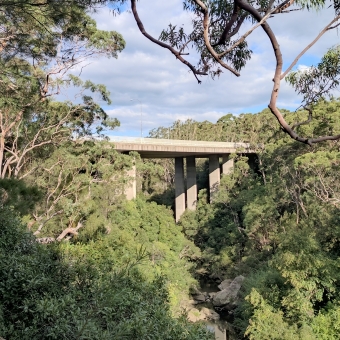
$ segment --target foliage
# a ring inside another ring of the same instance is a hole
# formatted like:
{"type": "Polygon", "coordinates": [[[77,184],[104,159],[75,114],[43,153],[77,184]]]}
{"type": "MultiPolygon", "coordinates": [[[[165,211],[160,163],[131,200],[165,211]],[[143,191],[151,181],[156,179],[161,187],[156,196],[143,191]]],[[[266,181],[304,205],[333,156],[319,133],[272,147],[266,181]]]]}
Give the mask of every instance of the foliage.
{"type": "MultiPolygon", "coordinates": [[[[0,297],[0,332],[3,337],[13,339],[119,339],[139,338],[144,339],[208,339],[209,335],[200,326],[190,325],[183,318],[174,319],[170,316],[167,292],[161,279],[147,283],[134,267],[138,258],[131,265],[128,273],[106,259],[106,268],[111,265],[110,271],[104,271],[98,258],[88,261],[84,259],[83,254],[71,256],[65,255],[60,247],[43,246],[36,243],[33,236],[27,232],[10,210],[3,208],[0,212],[0,297]]],[[[101,258],[105,258],[105,249],[96,248],[97,253],[101,258]]],[[[83,247],[77,246],[78,251],[83,247]]]]}
{"type": "Polygon", "coordinates": [[[107,219],[124,192],[124,187],[127,181],[126,171],[131,167],[133,158],[116,152],[111,144],[107,142],[96,142],[89,140],[76,142],[70,141],[61,145],[44,161],[38,159],[31,165],[34,169],[27,177],[27,182],[38,185],[43,195],[43,199],[36,205],[31,217],[30,225],[36,235],[41,233],[56,237],[67,227],[76,227],[77,223],[85,224],[87,220],[91,221],[92,236],[98,231],[105,231],[107,227],[107,219]]]}
{"type": "Polygon", "coordinates": [[[29,214],[40,200],[42,196],[41,192],[37,186],[29,186],[23,181],[18,180],[14,179],[0,179],[0,192],[1,206],[5,206],[10,207],[21,214],[21,215],[25,215],[29,214]]]}
{"type": "MultiPolygon", "coordinates": [[[[65,2],[49,0],[45,3],[14,0],[0,3],[0,61],[3,71],[0,77],[0,175],[1,179],[0,244],[0,335],[12,339],[78,339],[82,338],[107,339],[201,339],[209,336],[201,327],[189,324],[182,318],[173,318],[181,314],[180,301],[196,283],[195,278],[247,276],[241,292],[241,302],[234,312],[234,324],[240,338],[261,339],[339,339],[339,294],[340,280],[338,269],[340,252],[339,205],[340,199],[338,177],[340,162],[338,136],[340,117],[340,101],[331,97],[328,103],[323,98],[338,85],[339,48],[335,45],[317,65],[305,71],[293,71],[287,79],[305,99],[303,107],[295,112],[276,108],[280,82],[296,64],[283,72],[278,42],[266,19],[283,11],[293,2],[223,1],[184,1],[184,9],[192,13],[192,32],[171,25],[161,33],[162,46],[169,49],[184,63],[183,51],[192,44],[201,57],[197,67],[187,64],[195,75],[211,74],[219,77],[222,66],[237,75],[251,57],[245,38],[238,39],[239,28],[247,21],[264,29],[276,53],[276,65],[273,90],[269,108],[257,114],[225,115],[217,123],[188,121],[176,123],[169,129],[161,127],[151,132],[151,137],[166,138],[249,142],[257,154],[255,164],[243,155],[232,155],[235,170],[222,178],[219,191],[209,205],[207,190],[200,190],[196,212],[186,212],[177,226],[171,210],[152,201],[169,205],[173,196],[174,172],[172,161],[141,161],[136,154],[118,155],[110,143],[92,139],[93,134],[105,139],[105,129],[117,126],[119,122],[109,117],[95,99],[110,103],[109,93],[104,86],[85,81],[68,72],[89,58],[101,55],[114,58],[125,46],[119,33],[99,31],[87,12],[105,1],[75,0],[65,2]],[[143,192],[151,196],[128,202],[124,199],[124,191],[129,182],[127,172],[135,164],[143,192]],[[76,103],[55,101],[53,97],[64,87],[77,86],[81,100],[76,103]],[[8,205],[23,215],[22,219],[35,234],[56,242],[51,245],[40,245],[20,223],[8,205]],[[311,145],[310,149],[289,139],[286,133],[298,141],[311,145]],[[275,116],[283,128],[278,132],[275,116]],[[328,140],[322,146],[313,143],[328,140]],[[73,137],[86,137],[77,141],[73,137]]],[[[198,163],[199,188],[206,186],[206,162],[198,163]]],[[[324,1],[303,1],[298,4],[307,9],[324,8],[324,1]]],[[[337,26],[339,6],[334,3],[335,17],[321,35],[337,26]]],[[[133,14],[141,28],[135,0],[131,0],[133,14]]],[[[116,9],[127,1],[112,1],[116,9]]]]}
{"type": "MultiPolygon", "coordinates": [[[[210,277],[231,278],[241,274],[247,277],[242,290],[242,299],[234,314],[234,325],[241,339],[244,334],[251,339],[311,339],[339,337],[337,323],[325,330],[337,314],[340,278],[338,273],[339,249],[339,187],[338,183],[339,161],[339,143],[335,142],[308,148],[289,140],[284,133],[276,130],[274,119],[267,109],[255,115],[226,116],[211,126],[209,138],[217,138],[218,131],[233,132],[251,143],[258,153],[256,163],[253,167],[246,157],[234,155],[234,171],[222,177],[219,190],[212,204],[208,204],[206,189],[200,191],[196,211],[183,214],[180,223],[186,236],[201,249],[201,256],[196,261],[197,265],[196,274],[206,279],[210,277]]],[[[298,127],[301,132],[316,136],[337,129],[340,119],[340,101],[333,99],[328,102],[319,99],[313,110],[321,118],[298,127]]],[[[286,119],[291,123],[300,120],[309,111],[303,110],[292,112],[285,110],[286,119]]],[[[185,122],[180,130],[187,127],[185,122]]],[[[187,124],[192,127],[193,122],[187,124]]]]}
{"type": "Polygon", "coordinates": [[[330,91],[337,87],[339,84],[338,76],[339,78],[340,54],[340,48],[338,45],[337,47],[330,49],[324,56],[321,61],[317,66],[313,66],[304,70],[293,71],[287,76],[286,81],[295,87],[297,93],[303,95],[303,99],[304,105],[312,105],[318,102],[322,98],[330,94],[330,91]]]}
{"type": "MultiPolygon", "coordinates": [[[[136,201],[122,201],[115,205],[104,224],[107,228],[106,233],[98,234],[94,242],[92,223],[98,223],[99,216],[94,219],[89,219],[77,239],[82,244],[76,244],[69,247],[65,244],[65,249],[75,255],[80,255],[90,261],[96,259],[96,266],[103,266],[103,271],[107,270],[107,264],[112,263],[120,267],[125,267],[131,262],[139,251],[143,249],[146,256],[142,264],[136,267],[150,283],[160,275],[166,279],[166,287],[173,292],[171,301],[172,311],[176,314],[180,313],[180,302],[189,293],[189,288],[196,285],[196,281],[192,278],[191,273],[195,266],[188,261],[199,256],[199,251],[193,244],[187,240],[176,225],[171,211],[154,203],[149,203],[140,197],[136,201]]],[[[98,207],[95,211],[99,213],[98,207]]]]}
{"type": "Polygon", "coordinates": [[[49,1],[44,5],[34,1],[30,4],[17,0],[10,2],[5,1],[0,4],[1,45],[0,52],[0,64],[3,71],[0,77],[0,178],[23,178],[26,174],[26,169],[32,158],[42,156],[35,153],[50,148],[74,136],[91,136],[95,132],[103,138],[103,129],[112,128],[120,124],[116,119],[110,119],[94,97],[99,95],[99,100],[110,103],[109,94],[104,85],[97,85],[90,81],[84,81],[69,73],[77,66],[82,66],[85,61],[97,56],[115,57],[126,45],[120,33],[98,30],[95,22],[87,13],[86,3],[49,1]],[[66,102],[61,103],[54,101],[52,97],[59,94],[62,87],[74,86],[78,88],[78,103],[66,102]]]}
{"type": "Polygon", "coordinates": [[[333,90],[339,86],[339,47],[334,45],[324,56],[319,64],[303,71],[292,71],[302,56],[321,38],[329,31],[338,27],[340,18],[338,1],[332,1],[328,6],[324,0],[278,1],[266,1],[254,0],[250,1],[238,0],[231,1],[219,0],[183,0],[183,10],[190,12],[191,24],[177,26],[170,23],[167,28],[162,31],[158,39],[147,33],[138,14],[136,0],[131,0],[131,7],[136,22],[142,34],[160,47],[168,49],[176,58],[188,67],[200,84],[199,76],[206,76],[210,74],[213,78],[218,77],[226,70],[236,76],[241,76],[240,72],[251,58],[253,52],[249,49],[247,41],[250,34],[257,29],[262,29],[271,47],[264,52],[271,52],[276,61],[273,70],[273,84],[268,106],[271,112],[276,118],[282,130],[294,140],[310,145],[323,141],[340,139],[339,129],[332,135],[313,136],[299,132],[296,128],[309,122],[312,118],[317,119],[314,114],[314,106],[319,100],[331,95],[333,90]],[[328,7],[333,7],[334,17],[315,38],[311,36],[311,42],[289,62],[286,71],[282,66],[287,63],[279,43],[280,34],[272,30],[271,23],[268,19],[279,16],[283,13],[288,14],[294,10],[321,11],[328,7]],[[277,107],[277,101],[280,93],[281,81],[288,75],[287,80],[295,89],[297,93],[304,96],[302,105],[309,113],[307,121],[302,120],[295,124],[291,124],[286,118],[286,114],[277,107]],[[190,63],[186,56],[192,48],[199,57],[196,66],[190,63]],[[298,7],[291,9],[295,3],[298,7]]]}

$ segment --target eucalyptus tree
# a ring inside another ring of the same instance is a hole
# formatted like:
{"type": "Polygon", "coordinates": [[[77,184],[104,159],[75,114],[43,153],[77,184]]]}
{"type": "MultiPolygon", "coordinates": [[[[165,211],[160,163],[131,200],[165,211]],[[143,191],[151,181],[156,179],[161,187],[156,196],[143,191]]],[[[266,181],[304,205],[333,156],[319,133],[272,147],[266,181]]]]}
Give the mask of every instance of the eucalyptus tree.
{"type": "MultiPolygon", "coordinates": [[[[28,227],[36,235],[49,237],[49,242],[56,239],[59,241],[64,238],[77,235],[80,229],[86,226],[85,234],[91,232],[95,235],[98,231],[107,232],[110,228],[109,216],[119,201],[121,201],[128,178],[125,173],[132,165],[133,158],[126,155],[119,154],[111,143],[104,141],[83,140],[75,142],[71,141],[58,146],[45,160],[35,159],[31,167],[36,170],[27,175],[25,182],[32,185],[36,184],[43,195],[42,199],[37,203],[28,219],[28,227]]],[[[45,242],[47,239],[39,239],[45,242]]]]}
{"type": "MultiPolygon", "coordinates": [[[[248,1],[240,0],[183,0],[184,10],[191,14],[192,20],[190,27],[178,27],[171,24],[162,31],[159,38],[152,37],[146,30],[138,13],[136,0],[70,0],[66,1],[54,0],[24,2],[20,0],[2,2],[3,14],[2,22],[17,22],[20,29],[22,23],[36,22],[42,27],[48,27],[47,21],[53,22],[54,27],[61,27],[66,17],[72,24],[67,31],[72,33],[76,27],[86,27],[88,20],[78,15],[76,11],[94,10],[99,6],[109,4],[114,13],[120,12],[122,5],[130,3],[132,13],[141,32],[146,38],[161,47],[167,49],[181,62],[186,65],[200,83],[200,77],[210,75],[214,77],[220,76],[224,69],[238,77],[253,53],[247,43],[248,37],[257,29],[262,29],[269,40],[276,63],[273,72],[273,84],[268,107],[276,118],[282,130],[295,140],[309,145],[326,140],[336,140],[340,138],[339,130],[321,136],[316,134],[302,135],[299,126],[307,124],[313,119],[319,119],[313,109],[320,99],[330,95],[339,84],[339,61],[340,52],[337,46],[332,46],[318,64],[302,71],[292,71],[302,56],[328,32],[338,27],[340,17],[338,1],[332,1],[330,5],[334,10],[334,18],[315,36],[311,32],[311,43],[297,53],[295,60],[285,60],[280,47],[277,32],[272,31],[271,22],[279,15],[289,15],[294,11],[317,10],[321,11],[330,6],[325,0],[310,1],[306,0],[286,0],[282,1],[272,0],[261,1],[257,0],[248,1]],[[283,113],[277,106],[277,101],[280,94],[281,83],[285,79],[293,86],[297,93],[303,95],[302,107],[307,111],[306,119],[298,122],[287,122],[283,113]],[[198,52],[199,58],[196,65],[188,61],[186,57],[191,47],[198,52]],[[289,65],[286,70],[282,69],[284,62],[289,65]],[[252,26],[249,30],[249,22],[252,26]]],[[[25,35],[30,44],[21,44],[22,29],[18,35],[4,24],[1,30],[1,48],[9,55],[19,49],[23,53],[33,53],[37,55],[52,53],[48,46],[53,39],[44,34],[44,39],[40,39],[39,35],[25,35]]],[[[64,57],[72,59],[68,53],[64,57]]],[[[67,42],[68,35],[63,35],[67,42]]],[[[48,80],[41,87],[44,91],[44,86],[48,80]]]]}
{"type": "Polygon", "coordinates": [[[0,1],[0,66],[3,70],[0,77],[0,178],[26,176],[23,170],[32,160],[31,155],[38,150],[46,150],[47,145],[55,145],[74,136],[90,135],[94,132],[101,133],[104,128],[112,128],[118,124],[117,120],[111,120],[98,103],[98,99],[110,104],[109,93],[103,85],[97,85],[89,81],[83,81],[72,73],[77,69],[80,74],[84,63],[97,56],[116,57],[126,44],[121,35],[114,31],[104,31],[97,29],[95,21],[88,15],[87,10],[92,2],[80,1],[48,1],[43,3],[36,1],[29,2],[19,1],[0,1]],[[76,103],[69,102],[57,103],[52,98],[59,94],[62,88],[69,86],[77,87],[79,96],[76,103]]]}
{"type": "Polygon", "coordinates": [[[323,0],[312,1],[304,0],[267,0],[263,1],[255,0],[246,1],[242,0],[183,0],[184,10],[191,14],[192,20],[190,27],[171,25],[162,31],[158,39],[150,35],[145,29],[142,21],[138,13],[136,0],[131,0],[131,9],[139,29],[143,35],[157,45],[170,51],[177,59],[188,67],[200,84],[200,77],[210,75],[214,77],[220,76],[224,69],[238,77],[241,75],[241,71],[252,56],[252,52],[248,46],[247,39],[252,32],[257,29],[262,29],[266,35],[271,45],[271,53],[275,56],[276,63],[273,72],[273,81],[272,90],[268,107],[276,118],[282,130],[297,141],[311,145],[320,141],[340,139],[340,131],[334,131],[328,135],[299,135],[299,127],[310,122],[313,117],[313,108],[320,99],[330,95],[339,84],[340,62],[340,50],[338,46],[334,46],[327,52],[318,65],[309,68],[303,71],[291,71],[302,56],[329,31],[337,28],[340,23],[340,7],[337,1],[327,2],[323,0]],[[277,33],[274,32],[268,19],[280,15],[286,17],[291,12],[297,10],[316,10],[321,11],[330,6],[334,9],[334,17],[316,37],[311,32],[311,42],[291,61],[285,60],[280,47],[277,33]],[[289,124],[286,120],[284,114],[277,106],[278,97],[280,93],[281,83],[285,78],[293,86],[296,92],[303,95],[302,107],[308,112],[306,120],[289,124]],[[186,59],[190,48],[198,51],[199,59],[196,66],[186,59]],[[283,68],[284,62],[289,65],[285,71],[283,68]],[[252,26],[249,30],[249,22],[252,26]]]}

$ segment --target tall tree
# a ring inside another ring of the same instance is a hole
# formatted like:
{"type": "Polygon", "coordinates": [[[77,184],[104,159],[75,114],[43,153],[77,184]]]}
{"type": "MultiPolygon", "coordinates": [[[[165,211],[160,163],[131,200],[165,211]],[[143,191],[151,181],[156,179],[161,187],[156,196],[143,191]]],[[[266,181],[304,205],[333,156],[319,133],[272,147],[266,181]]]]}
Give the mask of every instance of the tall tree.
{"type": "Polygon", "coordinates": [[[99,99],[110,104],[109,93],[103,85],[97,85],[89,81],[84,82],[70,73],[76,67],[83,67],[85,61],[98,56],[116,57],[124,47],[125,43],[121,35],[114,31],[104,31],[97,29],[95,21],[88,16],[85,0],[82,4],[72,1],[63,3],[59,1],[35,2],[29,3],[21,1],[5,2],[0,3],[0,35],[1,39],[0,64],[3,71],[0,77],[0,177],[23,177],[25,173],[20,174],[26,164],[30,162],[32,153],[44,146],[56,144],[75,136],[91,135],[94,131],[100,133],[105,128],[112,128],[118,124],[118,120],[110,120],[108,116],[95,100],[93,93],[99,94],[99,99]],[[75,104],[70,102],[58,103],[53,100],[63,86],[78,86],[81,99],[75,104]]]}

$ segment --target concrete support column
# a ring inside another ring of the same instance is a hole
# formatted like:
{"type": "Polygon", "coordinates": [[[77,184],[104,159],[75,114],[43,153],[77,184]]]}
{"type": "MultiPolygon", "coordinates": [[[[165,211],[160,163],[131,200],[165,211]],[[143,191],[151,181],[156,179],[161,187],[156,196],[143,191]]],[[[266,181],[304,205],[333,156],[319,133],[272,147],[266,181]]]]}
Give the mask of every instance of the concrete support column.
{"type": "Polygon", "coordinates": [[[175,160],[175,217],[177,223],[184,212],[185,210],[185,191],[184,174],[183,157],[176,157],[175,160]]]}
{"type": "Polygon", "coordinates": [[[196,172],[195,157],[187,157],[186,159],[187,171],[187,208],[190,210],[196,210],[197,196],[196,172]]]}
{"type": "Polygon", "coordinates": [[[127,186],[125,189],[125,193],[127,200],[131,200],[136,198],[136,167],[137,166],[133,165],[131,170],[128,171],[127,174],[130,178],[129,183],[128,181],[127,186]]]}
{"type": "Polygon", "coordinates": [[[210,155],[209,158],[209,177],[210,197],[210,202],[212,202],[213,198],[214,195],[218,188],[220,181],[220,175],[219,156],[217,155],[210,155]]]}
{"type": "Polygon", "coordinates": [[[234,159],[229,159],[229,155],[225,154],[222,158],[222,174],[226,174],[225,175],[229,174],[233,171],[234,163],[234,159]]]}

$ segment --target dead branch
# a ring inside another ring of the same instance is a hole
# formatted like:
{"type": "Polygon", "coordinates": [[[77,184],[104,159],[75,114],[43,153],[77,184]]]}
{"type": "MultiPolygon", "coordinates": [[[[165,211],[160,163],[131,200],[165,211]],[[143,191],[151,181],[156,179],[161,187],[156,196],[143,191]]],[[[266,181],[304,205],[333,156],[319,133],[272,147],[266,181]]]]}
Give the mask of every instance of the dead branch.
{"type": "MultiPolygon", "coordinates": [[[[45,224],[55,216],[60,214],[64,211],[62,210],[60,210],[54,213],[50,216],[49,216],[40,224],[38,228],[33,234],[33,235],[37,235],[40,234],[41,231],[45,224]]],[[[36,221],[32,222],[34,223],[30,222],[30,225],[29,230],[36,222],[36,221]]]]}
{"type": "Polygon", "coordinates": [[[67,227],[61,234],[60,234],[56,240],[59,241],[60,241],[64,238],[69,234],[74,235],[72,236],[78,235],[78,230],[83,227],[82,223],[80,222],[79,221],[76,228],[67,227]]]}
{"type": "Polygon", "coordinates": [[[52,237],[45,237],[43,238],[36,238],[36,242],[43,244],[48,244],[52,243],[56,241],[56,239],[52,237]]]}

